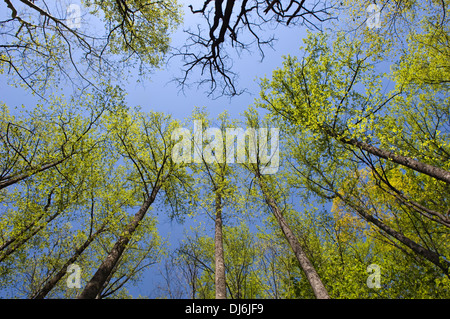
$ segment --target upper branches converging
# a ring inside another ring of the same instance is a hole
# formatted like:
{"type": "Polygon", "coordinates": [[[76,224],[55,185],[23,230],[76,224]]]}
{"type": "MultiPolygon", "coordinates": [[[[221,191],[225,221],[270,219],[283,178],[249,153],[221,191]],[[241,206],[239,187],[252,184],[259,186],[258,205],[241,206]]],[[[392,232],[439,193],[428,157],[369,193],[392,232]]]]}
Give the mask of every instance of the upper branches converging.
{"type": "Polygon", "coordinates": [[[64,79],[78,88],[97,84],[102,81],[107,82],[125,78],[126,69],[137,63],[140,67],[141,75],[145,75],[144,70],[161,64],[162,58],[169,48],[170,32],[180,21],[179,7],[176,2],[165,0],[156,2],[132,0],[86,0],[82,2],[84,6],[70,5],[61,2],[18,0],[4,0],[7,18],[0,22],[0,71],[11,73],[17,84],[27,87],[42,98],[46,89],[55,87],[58,82],[64,79]]]}
{"type": "Polygon", "coordinates": [[[329,11],[331,7],[325,1],[309,2],[292,0],[288,1],[272,0],[205,0],[200,8],[195,8],[191,5],[189,6],[191,13],[201,15],[207,23],[207,29],[203,30],[199,25],[195,31],[190,30],[186,31],[189,36],[186,44],[174,54],[182,57],[184,64],[183,76],[177,80],[182,87],[188,84],[191,73],[197,68],[201,70],[201,78],[198,82],[199,85],[209,84],[209,96],[219,91],[219,95],[235,95],[243,92],[236,85],[237,74],[233,71],[232,60],[225,48],[228,44],[239,51],[250,51],[255,45],[262,58],[264,58],[264,46],[271,47],[275,38],[264,34],[263,26],[268,23],[280,24],[286,26],[301,24],[320,30],[320,23],[330,18],[329,11]]]}

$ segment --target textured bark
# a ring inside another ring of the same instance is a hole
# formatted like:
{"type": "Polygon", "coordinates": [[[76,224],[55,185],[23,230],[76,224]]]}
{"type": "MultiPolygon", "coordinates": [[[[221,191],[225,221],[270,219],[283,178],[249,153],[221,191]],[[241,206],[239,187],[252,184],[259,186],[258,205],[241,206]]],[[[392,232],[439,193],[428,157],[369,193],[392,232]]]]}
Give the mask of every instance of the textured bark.
{"type": "Polygon", "coordinates": [[[149,208],[154,201],[159,190],[159,187],[155,187],[149,197],[145,201],[130,223],[125,230],[125,234],[121,236],[115,244],[111,251],[88,283],[82,292],[78,297],[78,299],[95,299],[98,294],[101,290],[123,253],[132,235],[137,228],[140,222],[144,217],[149,208]]]}
{"type": "Polygon", "coordinates": [[[215,255],[215,299],[226,299],[226,288],[225,265],[224,259],[223,236],[222,211],[222,199],[220,194],[216,192],[215,205],[215,255]]]}
{"type": "Polygon", "coordinates": [[[275,201],[269,193],[262,181],[262,177],[257,173],[258,181],[266,201],[279,224],[282,231],[296,257],[310,284],[316,298],[319,299],[330,299],[328,292],[321,280],[314,266],[309,259],[306,254],[295,235],[290,228],[287,222],[282,215],[280,210],[275,201]]]}

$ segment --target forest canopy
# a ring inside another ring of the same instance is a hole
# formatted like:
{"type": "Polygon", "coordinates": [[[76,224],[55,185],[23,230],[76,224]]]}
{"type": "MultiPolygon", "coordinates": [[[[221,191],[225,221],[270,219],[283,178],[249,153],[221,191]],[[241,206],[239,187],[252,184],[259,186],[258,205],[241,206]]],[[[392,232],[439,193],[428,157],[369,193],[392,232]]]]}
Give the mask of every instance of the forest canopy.
{"type": "Polygon", "coordinates": [[[41,0],[4,0],[0,25],[0,73],[3,81],[0,115],[0,298],[139,298],[320,298],[450,298],[450,64],[449,1],[418,1],[388,0],[376,3],[375,13],[367,11],[370,1],[207,0],[194,3],[187,1],[80,1],[84,13],[74,25],[65,6],[41,0]],[[255,47],[262,56],[284,28],[307,29],[306,36],[297,43],[301,54],[288,54],[272,73],[257,80],[260,87],[251,106],[241,109],[240,116],[196,106],[186,118],[128,103],[128,84],[152,79],[155,68],[165,69],[168,60],[184,73],[176,80],[184,91],[188,82],[197,82],[196,94],[234,99],[241,91],[230,50],[240,53],[255,47]],[[3,101],[9,86],[31,93],[38,103],[25,101],[19,107],[3,101]],[[181,241],[171,242],[162,229],[162,219],[182,226],[181,241]],[[186,34],[186,44],[175,48],[170,41],[177,28],[186,34]],[[146,286],[152,296],[137,296],[134,288],[146,286]],[[152,288],[144,278],[148,273],[161,280],[152,288]],[[179,27],[187,16],[196,18],[199,24],[179,27]]]}

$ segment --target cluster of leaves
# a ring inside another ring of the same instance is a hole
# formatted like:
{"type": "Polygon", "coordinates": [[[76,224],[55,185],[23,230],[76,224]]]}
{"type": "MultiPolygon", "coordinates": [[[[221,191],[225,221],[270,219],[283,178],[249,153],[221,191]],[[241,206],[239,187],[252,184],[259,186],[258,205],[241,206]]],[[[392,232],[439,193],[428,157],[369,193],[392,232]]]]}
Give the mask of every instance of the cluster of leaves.
{"type": "Polygon", "coordinates": [[[169,51],[170,34],[181,21],[181,15],[178,3],[173,1],[150,2],[146,1],[81,1],[76,24],[70,21],[69,3],[42,1],[37,2],[25,0],[21,1],[8,1],[3,4],[8,18],[0,22],[0,33],[2,40],[0,47],[0,69],[14,75],[10,79],[13,84],[31,89],[33,93],[44,98],[58,87],[71,85],[75,88],[98,87],[104,79],[120,82],[127,78],[130,68],[138,64],[141,76],[147,76],[150,72],[150,68],[162,66],[164,55],[169,51]]]}

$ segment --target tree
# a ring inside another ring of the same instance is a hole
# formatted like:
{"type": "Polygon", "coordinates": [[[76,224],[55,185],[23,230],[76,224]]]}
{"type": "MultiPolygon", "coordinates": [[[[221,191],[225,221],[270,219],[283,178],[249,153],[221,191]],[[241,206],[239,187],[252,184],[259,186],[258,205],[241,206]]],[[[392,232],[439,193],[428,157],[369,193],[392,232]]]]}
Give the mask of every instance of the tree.
{"type": "Polygon", "coordinates": [[[46,297],[49,292],[53,289],[66,273],[70,265],[74,264],[75,262],[96,237],[103,231],[104,231],[104,227],[100,227],[95,233],[89,235],[89,236],[85,242],[75,250],[74,254],[70,257],[57,273],[52,276],[39,291],[38,291],[30,298],[37,299],[42,299],[46,297]]]}
{"type": "MultiPolygon", "coordinates": [[[[433,253],[443,256],[448,255],[448,246],[445,238],[446,226],[435,222],[406,205],[380,187],[370,170],[360,172],[358,183],[349,190],[346,185],[341,189],[341,193],[346,194],[350,193],[353,201],[358,200],[358,204],[381,220],[389,227],[399,229],[403,235],[412,239],[433,253]]],[[[358,222],[358,213],[349,205],[344,204],[340,198],[335,198],[333,205],[334,211],[343,216],[343,220],[353,219],[352,223],[359,224],[359,228],[364,232],[368,242],[372,242],[372,250],[377,251],[375,256],[380,266],[385,263],[392,264],[387,267],[383,267],[388,274],[385,281],[395,277],[393,270],[403,274],[406,269],[415,269],[418,279],[403,277],[404,283],[392,279],[393,288],[390,293],[402,295],[406,289],[396,291],[397,286],[405,286],[414,285],[415,281],[420,283],[422,288],[420,293],[426,295],[431,294],[445,295],[445,285],[436,291],[435,282],[445,279],[447,270],[442,264],[442,260],[434,265],[429,263],[413,254],[397,243],[395,238],[377,227],[362,224],[363,219],[358,222]],[[391,259],[392,255],[396,255],[400,265],[392,265],[397,262],[391,259]],[[383,256],[382,260],[378,258],[383,256]],[[403,270],[399,269],[404,266],[403,270]]],[[[408,182],[402,174],[391,172],[390,180],[398,186],[405,183],[406,190],[408,182]]]]}
{"type": "MultiPolygon", "coordinates": [[[[125,226],[130,217],[127,210],[136,206],[139,200],[127,181],[124,166],[120,164],[120,157],[113,145],[111,135],[113,131],[109,121],[117,113],[126,112],[121,101],[117,96],[110,102],[105,95],[100,98],[92,96],[83,104],[74,105],[71,111],[66,110],[60,99],[55,99],[55,105],[51,105],[48,110],[42,107],[19,117],[5,117],[5,121],[13,123],[22,130],[30,133],[29,144],[21,144],[21,138],[12,139],[12,134],[3,139],[5,159],[9,155],[11,160],[5,162],[5,173],[17,171],[16,175],[27,175],[2,190],[2,201],[5,207],[0,224],[0,253],[2,281],[10,283],[5,287],[16,288],[12,295],[21,294],[34,298],[74,296],[73,291],[69,292],[63,279],[69,265],[75,263],[80,266],[84,277],[88,274],[125,226]],[[44,170],[33,171],[33,166],[42,161],[49,161],[60,156],[64,158],[60,163],[44,170]],[[84,106],[89,112],[75,113],[84,106]],[[26,131],[26,127],[35,129],[26,131]],[[68,152],[71,156],[64,157],[68,152]]],[[[101,298],[117,295],[125,296],[125,284],[135,282],[143,269],[157,261],[163,249],[153,218],[149,217],[136,234],[137,240],[131,240],[117,264],[117,268],[109,274],[96,297],[101,298]]]]}
{"type": "Polygon", "coordinates": [[[216,294],[215,283],[215,253],[214,249],[215,247],[214,238],[204,235],[208,232],[200,225],[194,227],[190,227],[190,232],[189,236],[186,230],[186,235],[175,252],[177,256],[177,268],[180,268],[186,281],[190,287],[189,292],[189,297],[193,299],[197,298],[201,299],[210,298],[214,298],[216,294]]]}
{"type": "Polygon", "coordinates": [[[197,204],[208,212],[208,208],[212,206],[211,211],[214,211],[215,234],[214,239],[215,263],[215,279],[216,299],[225,299],[227,294],[226,276],[225,272],[226,268],[223,243],[223,211],[226,206],[233,206],[234,211],[239,209],[239,196],[235,184],[237,180],[236,173],[228,163],[225,156],[230,150],[226,147],[227,143],[227,135],[222,133],[234,127],[227,113],[223,113],[219,115],[219,123],[218,127],[210,128],[211,121],[207,120],[207,114],[200,109],[195,109],[191,119],[194,120],[194,129],[193,144],[194,160],[193,173],[196,177],[196,189],[204,189],[197,204]]]}
{"type": "Polygon", "coordinates": [[[264,55],[264,46],[273,46],[274,36],[266,38],[263,34],[264,25],[275,24],[286,26],[301,24],[320,29],[320,23],[330,18],[329,11],[332,5],[325,1],[318,1],[311,3],[305,3],[305,1],[294,1],[284,2],[276,0],[272,1],[248,0],[239,1],[231,0],[205,0],[199,7],[189,6],[192,14],[201,15],[206,22],[206,30],[197,25],[197,30],[187,30],[188,39],[186,45],[173,54],[177,56],[182,56],[185,68],[182,75],[178,80],[183,88],[188,83],[190,74],[196,69],[200,69],[202,78],[198,81],[198,85],[209,84],[208,95],[212,95],[218,90],[220,95],[234,95],[242,93],[236,84],[236,74],[233,70],[230,55],[226,52],[229,46],[240,51],[250,51],[255,45],[263,59],[264,55]]]}
{"type": "Polygon", "coordinates": [[[64,97],[53,97],[52,101],[45,106],[41,104],[31,111],[25,111],[25,115],[17,116],[11,116],[9,108],[2,104],[1,137],[1,150],[3,159],[0,176],[0,190],[20,182],[34,175],[47,170],[55,170],[61,163],[83,156],[93,150],[101,141],[91,139],[90,134],[101,127],[101,118],[109,112],[114,112],[123,107],[123,92],[116,87],[105,86],[102,91],[96,91],[78,98],[71,97],[67,102],[64,97]],[[85,111],[89,116],[82,116],[85,111]]]}
{"type": "Polygon", "coordinates": [[[1,22],[4,41],[0,46],[0,68],[15,75],[14,83],[28,88],[44,99],[48,89],[58,87],[62,79],[82,91],[88,86],[98,87],[104,79],[126,79],[126,69],[136,63],[140,63],[140,74],[145,76],[146,66],[155,67],[161,65],[163,55],[169,50],[169,34],[180,21],[179,5],[172,1],[147,2],[133,1],[83,1],[83,10],[90,13],[81,15],[81,7],[76,5],[75,22],[71,20],[73,13],[71,7],[45,1],[36,2],[25,0],[16,1],[4,0],[10,18],[1,22]]]}
{"type": "MultiPolygon", "coordinates": [[[[255,236],[250,232],[248,226],[242,222],[235,226],[223,226],[224,252],[224,263],[226,270],[226,287],[229,297],[233,299],[258,298],[262,297],[261,286],[257,285],[258,272],[257,267],[258,253],[255,236]]],[[[186,265],[196,265],[195,277],[190,278],[192,286],[195,282],[195,294],[191,297],[200,298],[212,298],[216,295],[215,288],[215,274],[214,238],[207,235],[205,230],[200,226],[192,230],[192,234],[186,237],[178,250],[180,260],[182,260],[180,266],[186,265]]]]}
{"type": "MultiPolygon", "coordinates": [[[[247,167],[254,174],[256,182],[260,188],[264,199],[270,210],[277,221],[288,243],[293,251],[298,262],[310,284],[316,298],[321,299],[328,299],[329,297],[327,290],[320,278],[314,266],[309,259],[304,250],[283,215],[282,211],[277,202],[277,197],[280,196],[275,190],[274,181],[268,177],[262,174],[263,170],[261,168],[268,164],[262,160],[262,154],[267,151],[268,146],[267,142],[260,138],[257,142],[251,138],[249,140],[249,148],[252,143],[257,144],[256,148],[256,164],[249,163],[247,167]]],[[[260,125],[253,109],[246,113],[247,120],[251,127],[260,127],[260,125]]],[[[271,157],[273,157],[275,153],[275,148],[280,148],[277,142],[275,146],[271,144],[271,157]]]]}
{"type": "Polygon", "coordinates": [[[410,197],[418,194],[419,189],[429,192],[430,196],[438,196],[448,188],[448,170],[447,141],[448,128],[439,119],[448,115],[448,103],[444,102],[447,98],[442,84],[432,88],[407,86],[401,82],[401,89],[396,89],[385,96],[381,93],[381,75],[374,72],[374,64],[368,61],[375,60],[380,52],[368,52],[361,49],[361,43],[356,40],[349,41],[343,36],[338,36],[331,46],[323,35],[311,35],[306,42],[306,55],[301,61],[288,56],[282,69],[275,71],[271,82],[263,80],[261,106],[267,108],[278,121],[286,120],[294,126],[288,130],[288,153],[295,178],[291,181],[296,187],[303,188],[325,200],[339,198],[368,222],[374,225],[438,267],[447,275],[449,265],[444,256],[435,249],[417,242],[403,232],[387,224],[373,211],[374,207],[366,207],[364,199],[358,195],[354,197],[339,190],[339,185],[348,185],[350,190],[363,180],[358,172],[363,164],[369,168],[381,187],[387,189],[399,199],[413,207],[436,222],[446,223],[444,212],[429,208],[418,198],[410,197]],[[415,191],[398,190],[391,179],[393,169],[414,181],[415,191]],[[401,130],[396,129],[399,122],[405,124],[401,130]],[[440,133],[444,135],[441,141],[440,133]]]}
{"type": "Polygon", "coordinates": [[[171,121],[170,117],[157,113],[145,114],[141,113],[131,114],[126,111],[115,115],[107,120],[111,133],[114,137],[114,145],[118,151],[128,163],[129,167],[128,177],[133,196],[143,197],[142,203],[138,210],[122,230],[117,240],[78,298],[95,298],[101,291],[105,283],[114,271],[126,248],[138,229],[151,205],[155,202],[160,191],[165,193],[172,207],[179,207],[180,203],[184,204],[182,196],[182,186],[176,186],[180,181],[185,185],[189,185],[189,177],[185,172],[184,166],[171,161],[173,143],[169,138],[172,129],[176,127],[177,123],[171,121]]]}
{"type": "MultiPolygon", "coordinates": [[[[46,110],[42,105],[25,115],[11,117],[5,105],[3,111],[2,126],[4,130],[1,136],[2,146],[1,151],[5,160],[2,163],[1,186],[3,190],[1,199],[5,206],[9,208],[4,217],[0,260],[3,260],[13,253],[60,215],[84,198],[83,188],[88,177],[86,167],[91,166],[101,148],[102,138],[100,134],[98,139],[92,138],[94,132],[98,133],[101,126],[101,117],[105,114],[120,108],[120,103],[112,102],[107,90],[103,96],[94,95],[85,97],[85,100],[71,101],[72,111],[64,109],[64,101],[59,97],[46,110]],[[78,109],[89,112],[87,117],[76,113],[78,109]]],[[[116,98],[118,93],[113,90],[112,95],[116,98]]]]}

